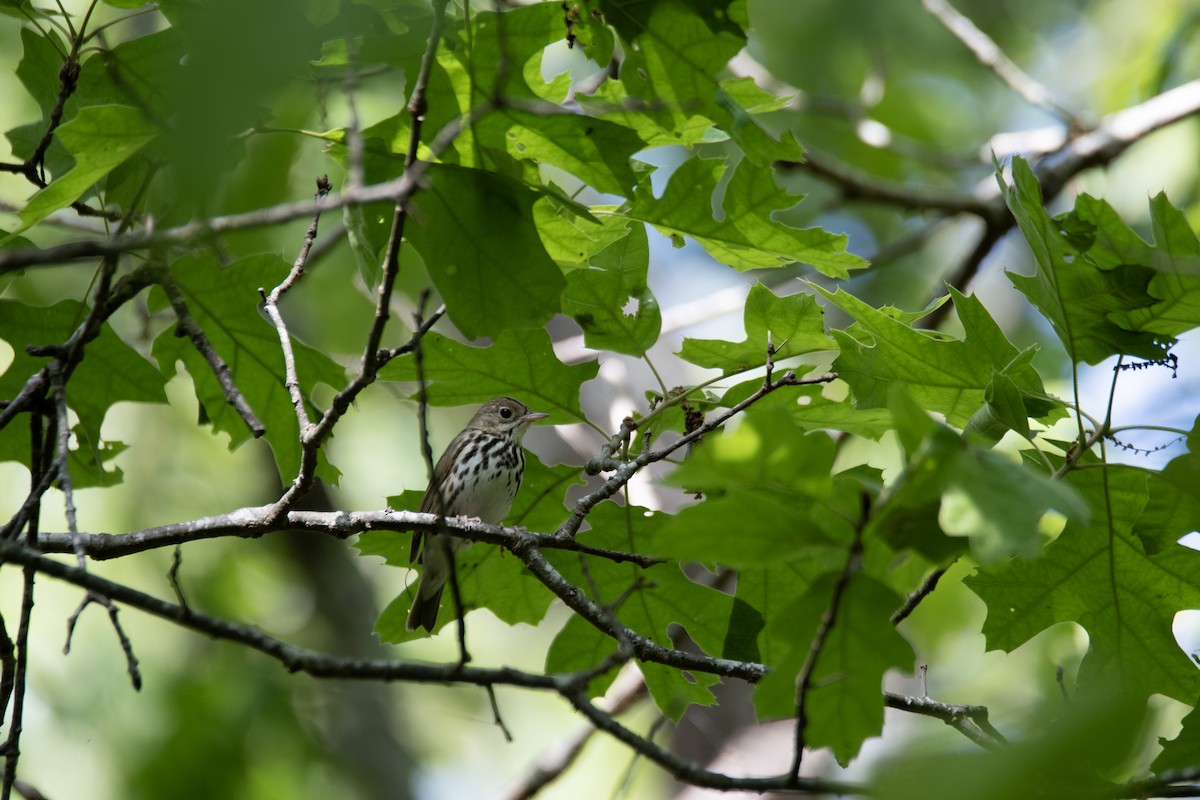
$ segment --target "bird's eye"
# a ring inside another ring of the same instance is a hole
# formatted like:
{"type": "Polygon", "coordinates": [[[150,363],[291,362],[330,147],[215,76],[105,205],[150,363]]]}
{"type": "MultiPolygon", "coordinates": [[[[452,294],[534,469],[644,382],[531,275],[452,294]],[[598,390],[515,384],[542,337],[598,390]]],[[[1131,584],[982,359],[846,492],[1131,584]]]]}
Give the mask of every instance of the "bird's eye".
{"type": "Polygon", "coordinates": [[[513,413],[512,409],[508,407],[502,407],[499,411],[500,416],[504,419],[509,419],[512,417],[513,413]]]}

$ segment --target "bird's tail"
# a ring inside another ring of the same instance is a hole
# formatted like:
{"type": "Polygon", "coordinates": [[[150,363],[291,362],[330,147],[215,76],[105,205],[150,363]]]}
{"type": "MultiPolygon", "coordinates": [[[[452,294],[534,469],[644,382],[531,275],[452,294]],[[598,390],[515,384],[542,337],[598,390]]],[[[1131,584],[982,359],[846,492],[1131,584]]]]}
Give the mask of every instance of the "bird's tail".
{"type": "Polygon", "coordinates": [[[449,544],[444,536],[432,535],[425,537],[425,545],[419,557],[423,567],[416,591],[416,595],[406,621],[406,628],[412,631],[422,627],[431,633],[436,622],[444,588],[451,572],[450,559],[454,557],[449,544]]]}

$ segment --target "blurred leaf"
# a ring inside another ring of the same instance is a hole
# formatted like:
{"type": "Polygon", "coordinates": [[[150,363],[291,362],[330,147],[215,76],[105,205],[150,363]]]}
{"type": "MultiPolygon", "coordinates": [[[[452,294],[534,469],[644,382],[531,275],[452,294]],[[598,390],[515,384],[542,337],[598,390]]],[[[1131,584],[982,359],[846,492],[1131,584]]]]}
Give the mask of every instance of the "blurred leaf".
{"type": "Polygon", "coordinates": [[[879,764],[875,772],[880,800],[1001,800],[1028,796],[1033,791],[1064,800],[1099,800],[1112,797],[1118,788],[1104,777],[1133,753],[1144,721],[1144,704],[1140,699],[1118,694],[1092,698],[1095,702],[1072,701],[1062,711],[1037,708],[1037,722],[1031,734],[1009,747],[985,750],[975,749],[953,752],[921,753],[917,747],[906,748],[879,764]]]}
{"type": "Polygon", "coordinates": [[[1159,741],[1164,747],[1155,759],[1150,768],[1153,773],[1160,774],[1170,770],[1184,770],[1194,768],[1196,755],[1200,750],[1200,709],[1195,708],[1183,719],[1182,728],[1174,739],[1168,740],[1160,737],[1159,741]]]}
{"type": "Polygon", "coordinates": [[[44,117],[48,118],[57,101],[60,90],[59,72],[64,62],[64,58],[69,49],[57,32],[51,29],[45,35],[30,27],[21,27],[20,38],[23,52],[15,74],[31,97],[36,101],[44,117]]]}

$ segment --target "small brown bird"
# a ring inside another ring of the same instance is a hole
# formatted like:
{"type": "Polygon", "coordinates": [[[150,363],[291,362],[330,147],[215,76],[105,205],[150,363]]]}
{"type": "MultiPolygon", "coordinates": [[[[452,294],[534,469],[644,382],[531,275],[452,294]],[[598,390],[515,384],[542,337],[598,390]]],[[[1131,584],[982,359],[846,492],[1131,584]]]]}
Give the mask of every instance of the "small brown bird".
{"type": "MultiPolygon", "coordinates": [[[[508,513],[521,483],[525,462],[521,441],[525,432],[532,423],[550,415],[532,411],[514,398],[501,397],[484,404],[476,413],[463,431],[452,440],[438,461],[419,510],[444,516],[474,518],[490,524],[499,524],[508,513]]],[[[450,561],[455,552],[469,546],[469,541],[455,537],[414,532],[410,558],[424,565],[406,624],[408,631],[421,627],[431,632],[437,619],[442,592],[450,575],[450,561]]]]}

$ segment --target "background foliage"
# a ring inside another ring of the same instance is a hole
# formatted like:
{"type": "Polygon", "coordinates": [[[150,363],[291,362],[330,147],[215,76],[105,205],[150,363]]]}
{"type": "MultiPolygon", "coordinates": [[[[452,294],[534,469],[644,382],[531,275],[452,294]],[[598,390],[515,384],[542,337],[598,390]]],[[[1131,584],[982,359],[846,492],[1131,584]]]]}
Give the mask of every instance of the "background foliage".
{"type": "Polygon", "coordinates": [[[3,796],[184,797],[700,796],[709,789],[934,797],[1006,797],[1037,783],[1056,796],[1200,795],[1197,637],[1200,470],[1192,331],[1200,322],[1196,163],[1200,16],[1184,2],[881,4],[747,0],[478,4],[393,0],[37,4],[0,1],[0,112],[9,151],[0,162],[0,565],[0,698],[5,712],[3,796]],[[424,440],[438,452],[482,401],[510,394],[551,418],[528,436],[529,469],[506,529],[392,513],[417,508],[426,479],[424,440]],[[480,541],[458,559],[464,628],[447,600],[433,638],[403,630],[413,585],[408,530],[438,525],[480,541]],[[601,732],[582,754],[550,746],[601,732]]]}

